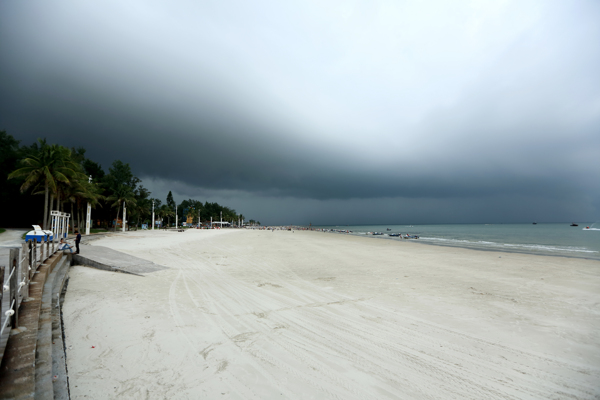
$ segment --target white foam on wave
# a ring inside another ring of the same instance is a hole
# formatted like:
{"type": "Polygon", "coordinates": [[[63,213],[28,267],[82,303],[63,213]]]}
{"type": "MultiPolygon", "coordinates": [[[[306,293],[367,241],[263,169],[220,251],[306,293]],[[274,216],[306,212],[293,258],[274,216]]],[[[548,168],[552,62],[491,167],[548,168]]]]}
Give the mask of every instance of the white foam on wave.
{"type": "Polygon", "coordinates": [[[598,251],[594,251],[583,247],[564,247],[544,245],[515,244],[480,241],[473,241],[457,239],[434,238],[430,237],[421,237],[421,239],[434,242],[443,242],[461,244],[467,244],[477,246],[485,245],[483,247],[505,248],[509,248],[525,250],[532,250],[553,252],[598,253],[598,251]]]}

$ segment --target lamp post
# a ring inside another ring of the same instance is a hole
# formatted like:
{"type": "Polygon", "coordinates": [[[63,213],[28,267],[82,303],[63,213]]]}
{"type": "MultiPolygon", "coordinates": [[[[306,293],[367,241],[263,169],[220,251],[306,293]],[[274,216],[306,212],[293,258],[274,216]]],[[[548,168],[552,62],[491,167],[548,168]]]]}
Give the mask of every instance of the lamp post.
{"type": "Polygon", "coordinates": [[[125,232],[126,216],[126,204],[124,200],[123,202],[123,213],[122,228],[122,232],[125,232]]]}
{"type": "MultiPolygon", "coordinates": [[[[91,205],[88,199],[87,205],[86,224],[86,235],[88,235],[90,234],[91,224],[91,205]]],[[[92,181],[92,177],[90,174],[89,179],[89,180],[90,185],[92,181]]]]}
{"type": "Polygon", "coordinates": [[[155,222],[154,204],[154,198],[152,201],[152,230],[154,230],[155,222]]]}
{"type": "Polygon", "coordinates": [[[175,222],[175,226],[177,230],[178,224],[178,220],[177,222],[178,217],[177,210],[177,205],[176,203],[176,207],[175,222]]]}
{"type": "Polygon", "coordinates": [[[222,228],[222,211],[220,211],[220,228],[222,228]]]}

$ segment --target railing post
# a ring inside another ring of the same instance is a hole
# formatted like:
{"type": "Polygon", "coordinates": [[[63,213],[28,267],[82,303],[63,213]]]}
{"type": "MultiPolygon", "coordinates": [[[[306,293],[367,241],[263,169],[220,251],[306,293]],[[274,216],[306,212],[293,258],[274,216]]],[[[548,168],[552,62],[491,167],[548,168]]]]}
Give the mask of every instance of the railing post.
{"type": "Polygon", "coordinates": [[[32,260],[32,274],[36,274],[35,273],[37,270],[37,247],[35,239],[33,240],[32,241],[32,252],[31,256],[32,260]]]}
{"type": "Polygon", "coordinates": [[[11,320],[10,325],[13,329],[18,327],[18,315],[17,311],[18,307],[18,291],[18,274],[16,270],[16,260],[13,259],[13,253],[12,248],[10,253],[9,272],[10,276],[9,287],[9,304],[14,304],[14,309],[15,313],[11,316],[11,320]]]}
{"type": "Polygon", "coordinates": [[[2,309],[3,297],[4,290],[3,286],[4,284],[5,268],[4,266],[0,266],[0,330],[3,325],[5,315],[4,314],[5,310],[2,309]]]}
{"type": "Polygon", "coordinates": [[[9,257],[11,268],[12,275],[10,284],[11,286],[11,303],[14,299],[14,312],[12,322],[12,328],[18,328],[18,314],[19,306],[21,302],[22,296],[19,290],[20,277],[21,273],[18,262],[19,252],[19,248],[11,248],[9,257]]]}
{"type": "Polygon", "coordinates": [[[34,264],[35,265],[34,251],[33,240],[32,242],[31,240],[27,242],[28,251],[27,252],[27,257],[29,268],[29,273],[30,281],[33,277],[35,272],[34,264]]]}
{"type": "Polygon", "coordinates": [[[25,261],[27,262],[28,268],[28,274],[30,281],[33,277],[32,272],[33,272],[31,266],[31,241],[26,241],[24,245],[24,249],[26,256],[25,261]]]}
{"type": "Polygon", "coordinates": [[[48,258],[49,257],[54,254],[52,253],[54,252],[50,253],[50,240],[47,240],[46,243],[48,258]]]}
{"type": "Polygon", "coordinates": [[[30,280],[29,265],[30,265],[29,260],[28,247],[27,243],[23,243],[22,246],[20,258],[20,262],[22,273],[22,278],[26,283],[25,287],[23,288],[24,292],[24,297],[27,298],[29,297],[29,284],[30,280]]]}
{"type": "Polygon", "coordinates": [[[46,257],[44,246],[45,242],[45,237],[41,237],[40,240],[40,264],[41,264],[45,261],[46,257]]]}

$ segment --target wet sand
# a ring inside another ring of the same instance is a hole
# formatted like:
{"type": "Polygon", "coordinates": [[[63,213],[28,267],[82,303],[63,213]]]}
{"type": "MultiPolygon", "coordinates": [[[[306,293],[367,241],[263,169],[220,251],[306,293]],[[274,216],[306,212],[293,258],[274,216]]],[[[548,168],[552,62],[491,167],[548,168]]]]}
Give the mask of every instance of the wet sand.
{"type": "Polygon", "coordinates": [[[600,261],[468,250],[316,232],[222,230],[204,231],[193,230],[183,233],[154,231],[117,234],[90,243],[105,246],[169,267],[142,277],[73,266],[63,308],[71,398],[207,398],[392,399],[454,398],[461,399],[598,398],[600,388],[600,261]]]}

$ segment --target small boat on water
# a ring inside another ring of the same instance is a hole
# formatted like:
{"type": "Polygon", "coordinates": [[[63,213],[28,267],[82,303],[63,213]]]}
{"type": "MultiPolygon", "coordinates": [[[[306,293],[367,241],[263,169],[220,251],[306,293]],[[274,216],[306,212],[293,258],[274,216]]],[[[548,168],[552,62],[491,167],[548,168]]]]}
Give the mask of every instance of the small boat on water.
{"type": "Polygon", "coordinates": [[[387,228],[387,231],[391,231],[391,228],[387,228]]]}
{"type": "Polygon", "coordinates": [[[576,227],[579,225],[575,223],[573,223],[569,226],[576,227]]]}
{"type": "Polygon", "coordinates": [[[383,235],[383,233],[381,232],[373,232],[372,235],[383,235]]]}
{"type": "Polygon", "coordinates": [[[389,233],[388,236],[391,237],[401,237],[401,234],[399,233],[389,233]]]}
{"type": "Polygon", "coordinates": [[[536,222],[531,223],[534,225],[535,225],[538,223],[536,222]]]}

